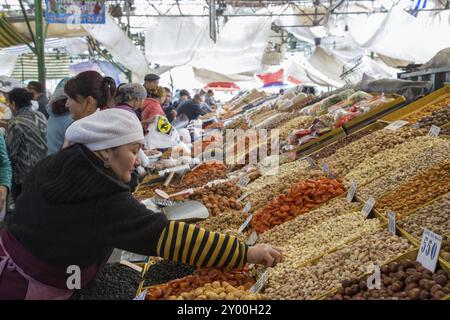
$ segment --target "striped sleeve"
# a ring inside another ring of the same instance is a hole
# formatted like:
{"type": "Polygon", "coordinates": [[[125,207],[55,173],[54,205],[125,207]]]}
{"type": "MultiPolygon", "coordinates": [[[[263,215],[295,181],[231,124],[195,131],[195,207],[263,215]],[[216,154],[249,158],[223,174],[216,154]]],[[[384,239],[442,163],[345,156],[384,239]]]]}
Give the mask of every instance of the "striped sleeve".
{"type": "Polygon", "coordinates": [[[188,264],[199,267],[219,267],[240,268],[244,266],[246,261],[248,247],[234,236],[208,231],[195,225],[182,222],[171,221],[167,227],[162,231],[158,241],[157,254],[165,259],[188,264]]]}

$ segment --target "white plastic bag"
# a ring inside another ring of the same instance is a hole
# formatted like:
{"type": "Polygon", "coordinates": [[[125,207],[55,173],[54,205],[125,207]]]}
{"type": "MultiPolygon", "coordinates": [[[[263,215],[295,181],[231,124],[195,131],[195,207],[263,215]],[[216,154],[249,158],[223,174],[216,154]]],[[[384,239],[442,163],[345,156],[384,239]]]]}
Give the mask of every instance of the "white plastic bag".
{"type": "Polygon", "coordinates": [[[169,122],[166,117],[160,116],[156,116],[153,122],[149,124],[148,129],[148,133],[145,137],[145,149],[160,149],[171,148],[176,146],[180,143],[180,139],[177,131],[169,122]]]}

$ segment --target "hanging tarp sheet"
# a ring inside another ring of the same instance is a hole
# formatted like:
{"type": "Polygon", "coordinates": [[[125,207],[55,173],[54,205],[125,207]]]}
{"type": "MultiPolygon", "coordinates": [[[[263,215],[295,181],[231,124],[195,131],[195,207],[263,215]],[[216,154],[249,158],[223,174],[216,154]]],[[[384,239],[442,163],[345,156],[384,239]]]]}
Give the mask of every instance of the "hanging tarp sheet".
{"type": "Polygon", "coordinates": [[[18,45],[24,44],[29,42],[31,40],[28,40],[24,37],[20,35],[17,31],[9,22],[5,14],[0,13],[0,48],[5,48],[18,45]]]}
{"type": "Polygon", "coordinates": [[[69,24],[73,24],[77,25],[82,24],[105,24],[105,2],[102,0],[70,1],[64,0],[46,0],[46,19],[48,23],[69,24]]]}

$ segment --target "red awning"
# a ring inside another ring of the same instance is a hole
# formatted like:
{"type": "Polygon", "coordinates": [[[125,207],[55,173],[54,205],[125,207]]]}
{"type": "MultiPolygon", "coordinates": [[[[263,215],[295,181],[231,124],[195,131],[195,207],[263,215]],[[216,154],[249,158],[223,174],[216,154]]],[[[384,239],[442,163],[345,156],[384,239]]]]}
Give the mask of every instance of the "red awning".
{"type": "Polygon", "coordinates": [[[296,78],[292,76],[289,76],[287,80],[296,85],[298,85],[302,82],[296,78]]]}
{"type": "Polygon", "coordinates": [[[204,89],[208,90],[209,89],[214,90],[225,91],[229,91],[240,90],[240,87],[235,84],[236,83],[230,82],[211,82],[206,85],[204,89]]]}
{"type": "Polygon", "coordinates": [[[268,73],[257,75],[257,77],[261,79],[263,82],[265,84],[277,82],[283,82],[284,73],[284,69],[280,69],[279,71],[272,73],[268,73]]]}

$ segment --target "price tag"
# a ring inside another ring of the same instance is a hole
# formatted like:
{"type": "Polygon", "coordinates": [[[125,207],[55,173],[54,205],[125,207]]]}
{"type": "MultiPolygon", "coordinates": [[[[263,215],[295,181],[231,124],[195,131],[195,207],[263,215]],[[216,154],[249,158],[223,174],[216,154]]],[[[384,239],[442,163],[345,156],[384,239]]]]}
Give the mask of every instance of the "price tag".
{"type": "Polygon", "coordinates": [[[237,184],[239,186],[242,188],[246,187],[250,181],[250,178],[246,176],[242,176],[244,177],[241,177],[237,184]]]}
{"type": "Polygon", "coordinates": [[[256,232],[257,231],[253,231],[249,237],[245,240],[245,243],[249,246],[253,246],[256,242],[258,238],[258,236],[256,232]]]}
{"type": "Polygon", "coordinates": [[[244,193],[240,198],[239,197],[237,201],[242,201],[247,197],[248,197],[249,194],[248,193],[244,193]]]}
{"type": "Polygon", "coordinates": [[[325,164],[322,165],[322,169],[327,176],[333,179],[336,177],[332,174],[331,173],[329,167],[329,165],[325,163],[325,164]]]}
{"type": "Polygon", "coordinates": [[[301,159],[304,160],[308,162],[309,164],[309,168],[313,168],[317,166],[316,162],[310,157],[309,156],[301,159]]]}
{"type": "Polygon", "coordinates": [[[367,201],[364,206],[362,210],[362,211],[364,218],[367,218],[372,210],[376,202],[375,197],[374,199],[371,195],[367,201]]]}
{"type": "Polygon", "coordinates": [[[250,292],[254,293],[258,293],[267,285],[268,279],[268,270],[266,269],[267,270],[263,271],[260,277],[256,282],[250,289],[250,292]]]}
{"type": "Polygon", "coordinates": [[[437,262],[442,242],[442,236],[439,235],[426,228],[425,227],[424,231],[419,251],[416,261],[420,263],[425,268],[431,271],[431,272],[435,272],[437,262]]]}
{"type": "Polygon", "coordinates": [[[347,194],[346,199],[348,203],[351,203],[354,198],[357,189],[357,185],[355,181],[352,181],[352,182],[347,194]]]}
{"type": "Polygon", "coordinates": [[[441,128],[435,125],[432,125],[430,128],[428,135],[432,137],[438,137],[438,136],[440,132],[441,128]]]}
{"type": "Polygon", "coordinates": [[[147,294],[147,289],[144,290],[144,291],[139,294],[139,295],[132,299],[134,300],[138,300],[142,301],[145,300],[146,292],[147,294]]]}
{"type": "Polygon", "coordinates": [[[395,131],[407,124],[408,124],[408,121],[402,120],[398,120],[393,122],[392,123],[384,128],[384,129],[388,130],[395,131]]]}
{"type": "Polygon", "coordinates": [[[240,227],[239,227],[238,231],[239,235],[241,233],[247,228],[251,221],[253,217],[253,216],[251,213],[248,217],[240,227]]]}
{"type": "Polygon", "coordinates": [[[387,211],[388,223],[388,228],[389,232],[393,235],[396,235],[396,216],[394,212],[390,210],[387,211]]]}
{"type": "Polygon", "coordinates": [[[248,203],[244,206],[243,210],[246,214],[247,213],[249,212],[251,208],[251,204],[249,203],[248,203]]]}
{"type": "Polygon", "coordinates": [[[420,128],[420,124],[418,123],[414,123],[416,124],[411,125],[411,128],[415,129],[419,129],[420,128]]]}

